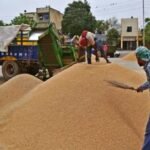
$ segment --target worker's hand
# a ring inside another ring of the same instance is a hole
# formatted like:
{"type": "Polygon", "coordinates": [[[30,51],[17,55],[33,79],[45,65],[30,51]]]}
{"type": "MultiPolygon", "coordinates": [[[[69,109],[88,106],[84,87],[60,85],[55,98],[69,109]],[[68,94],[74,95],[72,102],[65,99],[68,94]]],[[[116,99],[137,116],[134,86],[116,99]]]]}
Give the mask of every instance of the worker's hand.
{"type": "Polygon", "coordinates": [[[143,89],[139,87],[135,90],[138,92],[143,92],[143,89]]]}

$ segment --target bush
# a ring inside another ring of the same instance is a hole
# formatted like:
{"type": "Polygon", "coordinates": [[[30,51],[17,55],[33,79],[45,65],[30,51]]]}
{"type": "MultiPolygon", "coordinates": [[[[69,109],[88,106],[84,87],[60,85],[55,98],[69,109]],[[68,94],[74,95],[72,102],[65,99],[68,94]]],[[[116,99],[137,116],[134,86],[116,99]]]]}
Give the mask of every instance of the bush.
{"type": "Polygon", "coordinates": [[[107,55],[111,57],[114,57],[114,53],[115,53],[117,47],[115,46],[109,46],[108,52],[107,55]]]}

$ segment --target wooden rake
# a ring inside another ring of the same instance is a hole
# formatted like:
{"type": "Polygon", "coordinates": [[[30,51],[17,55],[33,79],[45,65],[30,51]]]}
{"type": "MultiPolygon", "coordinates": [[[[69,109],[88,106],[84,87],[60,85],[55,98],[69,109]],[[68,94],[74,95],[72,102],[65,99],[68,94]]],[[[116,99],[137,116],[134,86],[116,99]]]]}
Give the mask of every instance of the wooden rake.
{"type": "Polygon", "coordinates": [[[136,91],[136,87],[135,89],[134,87],[120,82],[111,80],[105,80],[106,82],[115,87],[123,89],[127,89],[136,91]]]}

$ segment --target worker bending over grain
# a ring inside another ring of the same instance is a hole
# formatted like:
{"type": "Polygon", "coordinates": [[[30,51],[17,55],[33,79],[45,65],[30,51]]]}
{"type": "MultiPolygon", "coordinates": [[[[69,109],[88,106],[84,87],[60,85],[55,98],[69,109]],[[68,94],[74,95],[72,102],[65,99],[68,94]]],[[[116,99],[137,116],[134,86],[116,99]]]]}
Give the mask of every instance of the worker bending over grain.
{"type": "Polygon", "coordinates": [[[95,42],[94,37],[95,39],[95,34],[86,30],[84,30],[81,35],[79,39],[79,44],[80,50],[86,50],[87,54],[87,63],[90,64],[91,64],[92,49],[94,48],[94,54],[96,58],[94,59],[97,61],[99,61],[99,59],[96,48],[95,47],[95,42]]]}

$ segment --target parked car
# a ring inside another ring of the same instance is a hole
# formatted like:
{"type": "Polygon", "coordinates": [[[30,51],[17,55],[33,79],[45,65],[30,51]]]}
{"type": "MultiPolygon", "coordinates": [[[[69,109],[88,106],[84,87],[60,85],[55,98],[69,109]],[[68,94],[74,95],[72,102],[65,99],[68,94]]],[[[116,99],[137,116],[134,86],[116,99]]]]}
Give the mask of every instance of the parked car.
{"type": "Polygon", "coordinates": [[[114,56],[115,57],[119,57],[120,56],[120,52],[119,51],[115,51],[114,56]]]}

